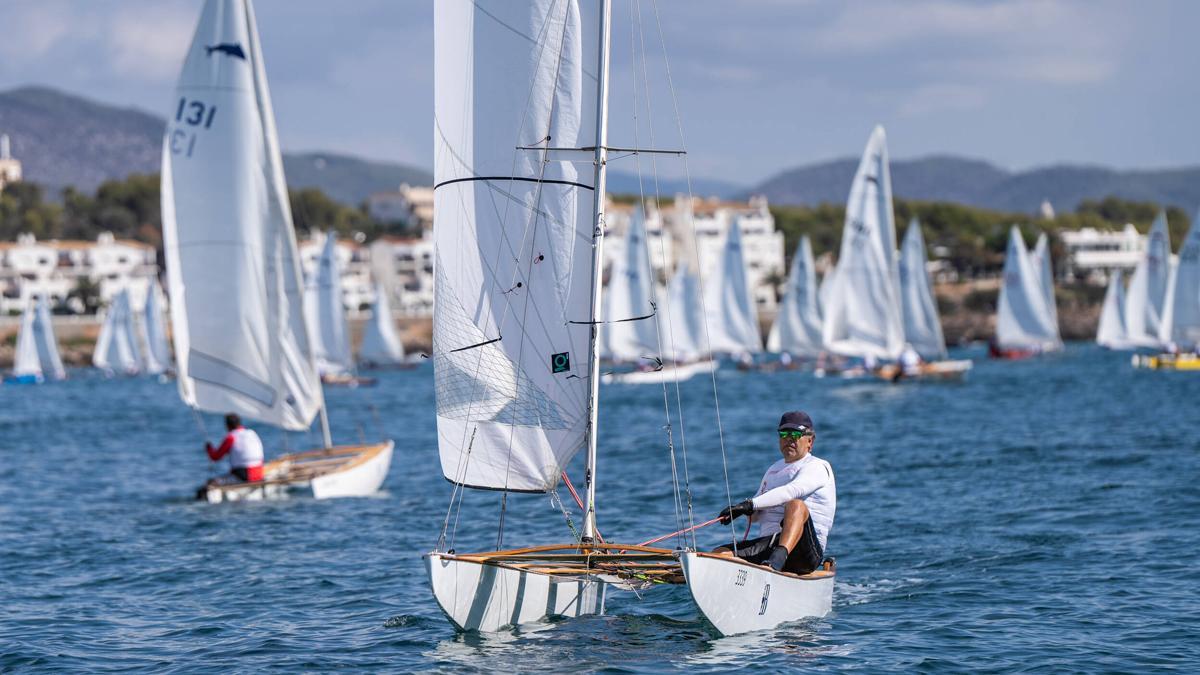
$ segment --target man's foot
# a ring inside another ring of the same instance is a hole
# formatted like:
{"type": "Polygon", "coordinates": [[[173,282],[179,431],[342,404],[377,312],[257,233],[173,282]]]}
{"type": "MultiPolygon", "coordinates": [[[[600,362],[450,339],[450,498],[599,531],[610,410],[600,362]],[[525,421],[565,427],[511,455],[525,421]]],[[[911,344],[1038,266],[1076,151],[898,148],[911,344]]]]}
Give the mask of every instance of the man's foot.
{"type": "Polygon", "coordinates": [[[781,545],[775,546],[765,564],[776,571],[782,571],[790,552],[787,548],[781,545]]]}

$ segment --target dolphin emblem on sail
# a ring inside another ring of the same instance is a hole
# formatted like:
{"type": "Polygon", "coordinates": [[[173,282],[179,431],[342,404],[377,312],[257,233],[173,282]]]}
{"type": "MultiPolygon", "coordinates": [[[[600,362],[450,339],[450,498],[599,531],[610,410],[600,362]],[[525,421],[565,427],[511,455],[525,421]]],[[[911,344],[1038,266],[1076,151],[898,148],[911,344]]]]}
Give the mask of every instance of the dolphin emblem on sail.
{"type": "Polygon", "coordinates": [[[229,56],[246,60],[246,56],[240,44],[241,43],[220,43],[212,46],[205,46],[206,54],[211,57],[214,52],[219,52],[229,56]]]}

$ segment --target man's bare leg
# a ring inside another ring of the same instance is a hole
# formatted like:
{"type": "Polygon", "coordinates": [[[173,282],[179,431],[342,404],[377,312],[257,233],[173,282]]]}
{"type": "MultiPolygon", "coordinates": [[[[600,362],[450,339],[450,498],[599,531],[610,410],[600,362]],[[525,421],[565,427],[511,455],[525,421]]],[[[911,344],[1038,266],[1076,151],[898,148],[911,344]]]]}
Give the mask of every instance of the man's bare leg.
{"type": "Polygon", "coordinates": [[[785,504],[785,514],[781,526],[781,531],[776,544],[786,547],[789,552],[793,550],[798,543],[809,517],[809,512],[804,502],[799,499],[795,499],[785,504]]]}

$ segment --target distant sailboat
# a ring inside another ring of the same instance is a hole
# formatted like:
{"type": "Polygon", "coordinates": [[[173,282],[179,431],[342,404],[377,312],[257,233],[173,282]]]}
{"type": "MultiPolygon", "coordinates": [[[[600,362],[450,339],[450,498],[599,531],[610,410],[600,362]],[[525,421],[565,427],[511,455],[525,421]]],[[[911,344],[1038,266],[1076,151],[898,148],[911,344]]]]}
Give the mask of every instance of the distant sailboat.
{"type": "Polygon", "coordinates": [[[685,262],[680,262],[668,283],[666,291],[666,303],[660,303],[658,316],[660,326],[664,326],[663,338],[664,356],[678,362],[687,362],[696,359],[701,351],[699,346],[703,319],[701,310],[699,281],[685,262]]]}
{"type": "Polygon", "coordinates": [[[1148,233],[1146,248],[1134,271],[1125,298],[1124,313],[1128,347],[1158,349],[1163,346],[1160,334],[1166,308],[1167,294],[1171,278],[1170,243],[1167,218],[1164,211],[1160,211],[1148,233]]]}
{"type": "Polygon", "coordinates": [[[377,284],[375,290],[376,301],[372,310],[372,316],[365,325],[359,353],[359,362],[368,367],[392,367],[406,365],[406,360],[404,347],[397,333],[386,289],[383,284],[377,284]]]}
{"type": "Polygon", "coordinates": [[[604,314],[605,328],[601,335],[600,355],[602,359],[613,362],[643,364],[659,353],[654,305],[655,291],[647,244],[643,210],[638,206],[630,219],[622,254],[614,257],[611,265],[608,286],[604,295],[604,314]]]}
{"type": "Polygon", "coordinates": [[[872,132],[853,181],[847,203],[845,221],[836,272],[828,303],[824,308],[823,341],[827,349],[839,355],[867,359],[896,360],[904,348],[904,328],[900,303],[896,243],[886,139],[883,127],[877,126],[872,132]]]}
{"type": "Polygon", "coordinates": [[[924,359],[933,360],[945,358],[947,351],[931,283],[926,265],[926,248],[919,222],[914,217],[909,224],[902,244],[899,269],[905,339],[924,359]]]}
{"type": "Polygon", "coordinates": [[[1062,346],[1055,317],[1047,303],[1046,287],[1043,282],[1044,275],[1027,251],[1019,229],[1014,225],[1011,230],[997,306],[996,334],[989,353],[996,358],[1023,358],[1043,352],[1060,350],[1062,346]]]}
{"type": "Polygon", "coordinates": [[[171,360],[160,297],[162,291],[156,279],[148,286],[146,301],[142,312],[141,329],[141,342],[144,346],[142,357],[143,372],[154,375],[162,374],[171,369],[171,360]]]}
{"type": "Polygon", "coordinates": [[[1189,229],[1180,250],[1178,264],[1173,271],[1164,305],[1165,310],[1158,337],[1164,345],[1174,345],[1179,351],[1192,351],[1200,347],[1200,212],[1189,229]]]}
{"type": "Polygon", "coordinates": [[[353,367],[346,319],[342,299],[341,275],[337,258],[336,236],[332,231],[327,234],[315,269],[308,279],[305,288],[305,314],[317,362],[318,370],[322,375],[348,375],[353,367]]]}
{"type": "Polygon", "coordinates": [[[815,358],[823,351],[821,317],[813,256],[809,239],[807,235],[801,237],[792,261],[780,308],[768,336],[767,351],[805,358],[815,358]]]}
{"type": "Polygon", "coordinates": [[[1121,270],[1116,270],[1111,274],[1103,303],[1096,339],[1098,345],[1111,349],[1126,349],[1131,345],[1126,331],[1127,323],[1125,313],[1126,297],[1123,282],[1123,276],[1121,270]]]}
{"type": "Polygon", "coordinates": [[[710,314],[705,317],[708,338],[707,351],[711,354],[729,354],[737,356],[753,355],[761,352],[763,348],[753,291],[749,283],[743,249],[740,220],[730,224],[718,266],[704,278],[704,307],[710,314]]]}
{"type": "Polygon", "coordinates": [[[1034,262],[1045,300],[1045,305],[1053,327],[1055,338],[1059,339],[1059,326],[1056,299],[1054,287],[1054,281],[1053,266],[1049,246],[1048,236],[1042,231],[1036,242],[1031,259],[1034,262]]]}
{"type": "Polygon", "coordinates": [[[290,431],[307,431],[319,412],[324,448],[286,455],[264,464],[265,481],[205,485],[200,494],[210,502],[274,497],[289,489],[307,489],[316,498],[366,495],[377,491],[385,478],[393,450],[393,442],[333,447],[324,408],[325,403],[304,318],[302,274],[253,8],[249,0],[207,0],[180,75],[163,142],[161,185],[163,237],[179,395],[190,408],[211,413],[233,413],[290,431]]]}
{"type": "Polygon", "coordinates": [[[113,298],[104,314],[103,323],[93,353],[93,365],[108,374],[135,375],[140,372],[140,364],[136,347],[134,322],[127,289],[121,289],[113,298]]]}

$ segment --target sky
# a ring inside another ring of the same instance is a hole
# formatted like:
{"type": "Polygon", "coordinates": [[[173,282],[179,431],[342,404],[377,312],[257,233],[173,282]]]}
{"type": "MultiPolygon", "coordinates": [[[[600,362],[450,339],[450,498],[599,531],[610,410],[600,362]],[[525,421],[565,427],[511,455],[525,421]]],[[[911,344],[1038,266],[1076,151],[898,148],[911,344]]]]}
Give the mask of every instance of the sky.
{"type": "MultiPolygon", "coordinates": [[[[1193,45],[1200,4],[1192,0],[905,0],[614,0],[613,59],[613,145],[629,142],[634,124],[620,122],[621,86],[633,83],[632,43],[644,41],[654,89],[652,123],[659,139],[679,139],[670,93],[674,90],[692,174],[751,186],[784,169],[859,154],[874,124],[886,125],[892,159],[951,154],[980,158],[1014,170],[1065,163],[1106,165],[1116,168],[1164,168],[1199,164],[1200,50],[1193,45]]],[[[281,142],[287,151],[329,151],[432,168],[433,0],[254,0],[281,142]]],[[[47,85],[104,102],[167,115],[175,82],[204,0],[4,0],[0,5],[0,91],[28,84],[47,85]]]]}

